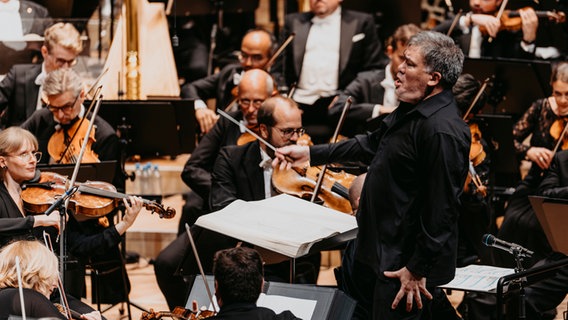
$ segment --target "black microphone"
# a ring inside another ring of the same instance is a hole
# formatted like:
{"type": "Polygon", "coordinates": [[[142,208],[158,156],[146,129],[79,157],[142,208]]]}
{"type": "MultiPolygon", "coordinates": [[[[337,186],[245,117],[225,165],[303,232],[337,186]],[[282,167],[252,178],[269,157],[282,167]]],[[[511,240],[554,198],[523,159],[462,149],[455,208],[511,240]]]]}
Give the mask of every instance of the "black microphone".
{"type": "Polygon", "coordinates": [[[46,210],[44,214],[47,215],[49,215],[61,205],[68,197],[72,195],[77,191],[78,187],[73,187],[68,190],[59,198],[46,210]]]}
{"type": "Polygon", "coordinates": [[[534,252],[523,247],[517,244],[508,242],[495,237],[491,234],[485,234],[482,238],[482,243],[487,246],[492,247],[498,248],[502,250],[506,251],[514,255],[517,253],[521,256],[530,258],[534,253],[534,252]]]}

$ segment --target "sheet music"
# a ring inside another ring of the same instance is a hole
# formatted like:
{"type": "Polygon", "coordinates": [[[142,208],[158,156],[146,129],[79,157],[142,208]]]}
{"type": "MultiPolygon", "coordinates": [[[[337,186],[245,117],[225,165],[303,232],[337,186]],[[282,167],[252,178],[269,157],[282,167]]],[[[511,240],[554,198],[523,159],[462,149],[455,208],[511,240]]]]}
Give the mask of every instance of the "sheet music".
{"type": "Polygon", "coordinates": [[[268,308],[272,310],[277,314],[287,310],[291,311],[296,317],[301,319],[308,320],[312,318],[315,308],[317,301],[313,300],[294,298],[278,295],[267,295],[262,292],[257,301],[257,306],[260,306],[268,308]]]}
{"type": "Polygon", "coordinates": [[[487,293],[494,292],[496,289],[499,278],[515,273],[513,269],[496,267],[483,265],[470,265],[465,267],[456,269],[456,274],[453,280],[449,283],[439,287],[444,288],[468,291],[487,292],[487,293]]]}
{"type": "Polygon", "coordinates": [[[196,225],[245,241],[290,257],[298,257],[306,254],[314,243],[320,240],[357,229],[355,217],[291,196],[284,194],[264,200],[247,202],[238,199],[222,210],[201,217],[197,220],[196,225]]]}

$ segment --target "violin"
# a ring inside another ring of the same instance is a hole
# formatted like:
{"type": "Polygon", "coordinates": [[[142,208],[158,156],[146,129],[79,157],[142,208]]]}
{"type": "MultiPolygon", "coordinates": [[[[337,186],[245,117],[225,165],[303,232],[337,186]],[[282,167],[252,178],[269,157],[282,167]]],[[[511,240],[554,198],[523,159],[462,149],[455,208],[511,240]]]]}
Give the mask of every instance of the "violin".
{"type": "Polygon", "coordinates": [[[175,319],[186,320],[200,320],[212,317],[215,315],[215,312],[209,310],[205,310],[193,311],[179,306],[174,308],[173,312],[166,311],[162,311],[156,312],[152,309],[149,310],[149,312],[143,312],[141,315],[140,320],[158,320],[164,317],[170,317],[175,319]]]}
{"type": "MultiPolygon", "coordinates": [[[[316,182],[321,173],[321,168],[317,167],[308,167],[304,169],[295,167],[290,170],[281,170],[278,168],[274,168],[272,179],[273,186],[278,192],[293,195],[308,200],[311,198],[316,186],[316,182]]],[[[345,213],[351,214],[353,210],[348,198],[348,190],[355,176],[349,174],[342,171],[338,173],[326,170],[318,197],[322,201],[324,206],[345,213]]]]}
{"type": "MultiPolygon", "coordinates": [[[[75,139],[76,136],[85,137],[90,123],[89,119],[83,118],[80,121],[76,121],[70,128],[66,130],[62,128],[56,131],[50,138],[48,144],[48,154],[58,163],[67,164],[76,163],[79,155],[84,138],[79,138],[75,139]]],[[[82,161],[87,163],[100,162],[97,154],[92,150],[92,146],[95,141],[95,129],[93,128],[87,139],[87,148],[83,157],[82,161]]]]}
{"type": "MultiPolygon", "coordinates": [[[[520,11],[527,9],[531,7],[527,7],[517,10],[504,10],[500,17],[500,24],[499,31],[505,30],[510,31],[517,31],[522,29],[522,19],[520,15],[520,11]]],[[[535,11],[537,17],[540,19],[546,18],[550,21],[557,23],[564,23],[566,20],[566,16],[564,12],[548,11],[535,11]]],[[[487,30],[484,25],[480,25],[479,29],[483,36],[489,35],[487,30]]]]}
{"type": "MultiPolygon", "coordinates": [[[[129,197],[127,194],[116,192],[116,188],[112,184],[99,181],[88,181],[88,182],[77,184],[78,189],[69,202],[69,207],[75,214],[77,220],[82,221],[89,219],[99,218],[103,217],[120,205],[119,199],[123,199],[129,197]]],[[[32,214],[39,214],[43,213],[60,197],[66,192],[68,181],[66,177],[52,172],[42,172],[38,183],[30,183],[23,186],[21,196],[26,211],[32,214]]],[[[169,207],[165,207],[157,202],[143,199],[143,206],[153,213],[156,212],[160,218],[164,218],[169,219],[174,217],[176,213],[175,209],[169,207]]]]}

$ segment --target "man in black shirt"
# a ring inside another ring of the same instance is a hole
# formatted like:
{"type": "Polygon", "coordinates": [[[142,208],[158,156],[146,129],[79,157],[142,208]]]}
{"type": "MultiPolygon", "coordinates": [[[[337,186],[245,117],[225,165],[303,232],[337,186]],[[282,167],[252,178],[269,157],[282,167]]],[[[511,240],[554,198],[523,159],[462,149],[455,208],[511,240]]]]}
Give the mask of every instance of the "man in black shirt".
{"type": "Polygon", "coordinates": [[[358,217],[359,232],[357,239],[353,277],[355,283],[375,278],[374,292],[370,292],[373,319],[420,319],[441,318],[440,310],[445,310],[444,319],[457,317],[443,292],[435,287],[449,282],[455,275],[459,200],[467,174],[470,143],[470,130],[460,117],[451,89],[462,70],[463,54],[450,37],[435,32],[421,32],[411,38],[404,53],[404,60],[399,66],[395,81],[396,93],[401,105],[382,121],[376,131],[335,144],[309,147],[291,146],[280,148],[277,153],[278,160],[273,163],[281,168],[302,165],[309,161],[313,165],[357,159],[370,164],[361,195],[358,217]],[[287,161],[285,157],[293,158],[293,162],[287,161]]]}

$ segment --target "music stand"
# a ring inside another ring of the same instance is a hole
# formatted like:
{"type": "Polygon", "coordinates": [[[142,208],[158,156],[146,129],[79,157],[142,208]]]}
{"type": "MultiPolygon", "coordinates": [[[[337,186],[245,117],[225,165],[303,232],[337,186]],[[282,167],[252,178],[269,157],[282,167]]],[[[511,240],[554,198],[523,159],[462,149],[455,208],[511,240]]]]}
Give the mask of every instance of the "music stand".
{"type": "Polygon", "coordinates": [[[479,59],[466,58],[464,62],[463,73],[470,73],[477,79],[484,79],[494,76],[493,80],[493,84],[488,97],[488,104],[493,105],[493,113],[515,114],[519,115],[523,114],[533,101],[548,96],[551,91],[549,82],[551,71],[550,62],[528,60],[483,58],[479,59]]]}
{"type": "MultiPolygon", "coordinates": [[[[264,285],[263,292],[268,296],[275,295],[307,300],[315,300],[316,302],[311,319],[350,319],[355,309],[356,301],[341,291],[335,288],[321,287],[313,285],[307,285],[291,284],[276,282],[270,282],[266,281],[264,285]]],[[[190,309],[194,300],[198,302],[198,306],[209,306],[210,304],[204,283],[198,275],[190,286],[191,289],[186,300],[186,308],[190,309]]],[[[214,276],[206,276],[207,281],[210,288],[214,288],[214,276]]],[[[294,313],[294,309],[292,305],[287,305],[286,308],[294,313]]]]}
{"type": "Polygon", "coordinates": [[[568,255],[568,234],[566,231],[566,227],[568,224],[568,215],[566,215],[568,208],[568,200],[542,197],[538,196],[528,196],[537,217],[553,250],[568,255]]]}
{"type": "Polygon", "coordinates": [[[128,136],[128,143],[126,150],[128,156],[136,155],[145,156],[168,156],[172,157],[185,153],[191,153],[195,147],[196,122],[192,100],[151,100],[139,101],[117,100],[110,100],[102,102],[99,115],[115,129],[121,128],[128,132],[122,133],[128,136]]]}

